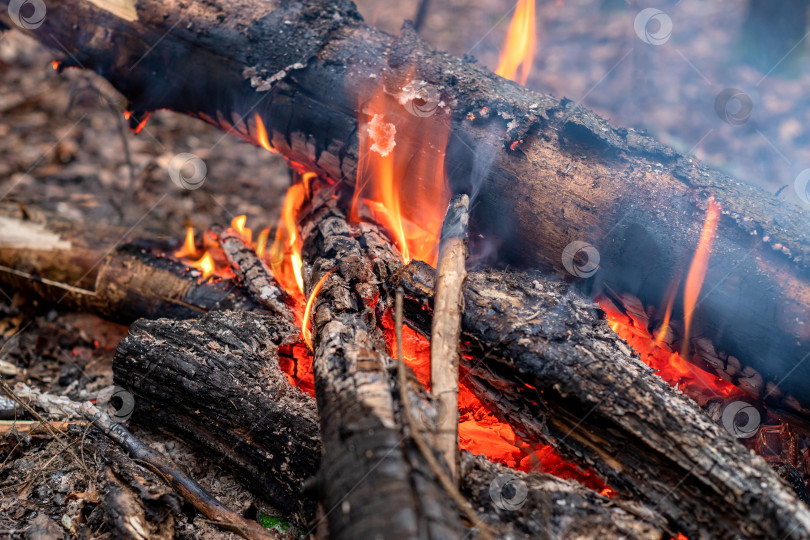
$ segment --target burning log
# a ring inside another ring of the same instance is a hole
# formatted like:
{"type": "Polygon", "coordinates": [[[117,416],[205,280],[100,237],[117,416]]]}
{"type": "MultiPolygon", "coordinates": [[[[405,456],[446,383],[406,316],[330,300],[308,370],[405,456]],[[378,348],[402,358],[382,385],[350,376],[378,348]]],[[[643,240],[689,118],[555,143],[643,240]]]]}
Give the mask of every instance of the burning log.
{"type": "MultiPolygon", "coordinates": [[[[313,317],[313,369],[323,445],[323,453],[318,483],[332,538],[370,538],[461,537],[466,533],[456,509],[435,478],[424,457],[409,439],[405,431],[394,363],[387,354],[384,333],[377,325],[374,311],[379,297],[378,283],[386,278],[400,262],[383,233],[371,224],[349,225],[336,200],[330,197],[325,204],[317,206],[303,223],[304,259],[310,263],[312,281],[318,281],[308,301],[313,317]],[[371,256],[375,251],[391,253],[388,258],[371,256]]],[[[435,418],[435,412],[417,381],[412,380],[407,392],[410,410],[423,419],[435,418]]],[[[430,437],[435,448],[428,421],[424,421],[424,437],[430,437]]]]}
{"type": "Polygon", "coordinates": [[[262,259],[235,231],[217,228],[212,231],[219,237],[223,250],[236,274],[246,286],[255,299],[269,310],[278,314],[292,322],[296,319],[291,309],[284,301],[285,294],[276,283],[270,271],[262,259]]]}
{"type": "MultiPolygon", "coordinates": [[[[810,512],[762,460],[734,441],[728,433],[708,420],[692,401],[677,393],[634,358],[594,313],[594,305],[564,283],[529,274],[490,271],[470,273],[464,288],[465,311],[462,321],[466,356],[462,363],[462,379],[501,417],[509,421],[522,436],[548,444],[600,472],[618,493],[631,495],[649,504],[668,519],[673,527],[690,537],[734,537],[771,536],[802,538],[810,532],[810,512]]],[[[412,263],[394,276],[391,286],[406,289],[406,317],[419,330],[428,334],[435,270],[422,263],[412,263]]]]}
{"type": "Polygon", "coordinates": [[[227,281],[200,281],[199,272],[165,256],[170,247],[153,241],[143,248],[136,243],[123,243],[125,231],[119,228],[83,222],[73,222],[39,212],[31,219],[16,215],[4,209],[0,218],[0,283],[68,308],[91,312],[118,322],[128,323],[138,318],[172,317],[181,319],[195,317],[213,309],[251,310],[259,307],[242,285],[227,281]]]}
{"type": "MultiPolygon", "coordinates": [[[[810,408],[805,382],[810,375],[806,352],[810,343],[810,326],[802,323],[810,309],[810,216],[759,190],[736,182],[634,130],[616,128],[573,103],[535,94],[468,62],[432,50],[407,25],[397,38],[367,27],[350,1],[313,0],[303,3],[249,2],[233,7],[213,2],[188,10],[176,3],[151,0],[127,0],[122,6],[88,1],[51,1],[41,27],[28,32],[57,51],[65,47],[72,54],[60,67],[81,64],[107,77],[129,100],[133,126],[145,121],[151,111],[164,108],[193,115],[278,151],[302,168],[338,180],[355,180],[363,151],[357,142],[373,119],[364,109],[369,85],[384,83],[388,101],[420,118],[424,129],[395,135],[398,148],[435,130],[449,130],[445,164],[454,191],[478,196],[471,224],[475,236],[499,246],[502,259],[584,275],[566,259],[572,245],[591,244],[600,254],[601,266],[585,288],[634,294],[662,322],[669,289],[674,291],[671,318],[691,320],[691,335],[682,338],[690,350],[695,335],[709,340],[728,361],[757,371],[769,400],[804,413],[810,408]],[[686,277],[680,271],[692,257],[711,195],[720,208],[704,290],[695,304],[685,301],[696,292],[685,290],[686,277]]],[[[415,172],[409,179],[414,194],[422,189],[429,174],[415,172]]],[[[414,200],[403,201],[403,214],[417,222],[414,200]]]]}
{"type": "MultiPolygon", "coordinates": [[[[134,422],[163,428],[205,452],[257,494],[303,525],[313,522],[314,502],[305,488],[317,474],[321,448],[314,398],[292,386],[279,367],[278,344],[283,343],[287,322],[263,314],[216,312],[191,321],[138,321],[117,349],[114,367],[117,384],[128,387],[135,395],[134,422]]],[[[637,504],[604,497],[572,481],[563,480],[544,473],[524,474],[462,452],[459,485],[486,523],[502,537],[512,533],[517,538],[530,538],[542,534],[561,539],[576,531],[586,538],[624,537],[643,539],[666,539],[664,518],[637,504]]]]}

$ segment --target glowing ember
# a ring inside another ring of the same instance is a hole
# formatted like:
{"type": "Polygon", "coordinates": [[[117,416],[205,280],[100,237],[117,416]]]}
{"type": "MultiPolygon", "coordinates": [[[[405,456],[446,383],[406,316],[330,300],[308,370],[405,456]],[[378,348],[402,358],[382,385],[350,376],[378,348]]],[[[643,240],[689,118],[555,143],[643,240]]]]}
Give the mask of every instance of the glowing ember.
{"type": "Polygon", "coordinates": [[[312,338],[312,334],[309,327],[311,311],[314,301],[326,280],[336,269],[332,268],[319,280],[313,289],[306,303],[303,319],[302,328],[302,336],[309,350],[313,352],[312,338]]]}
{"type": "Polygon", "coordinates": [[[684,292],[684,334],[683,346],[681,354],[685,357],[688,353],[690,332],[693,312],[698,302],[699,295],[705,277],[721,211],[721,207],[712,197],[709,201],[708,212],[702,230],[698,246],[687,275],[684,292]]]}
{"type": "MultiPolygon", "coordinates": [[[[461,449],[469,451],[475,455],[485,455],[490,459],[507,466],[527,472],[546,472],[562,478],[573,479],[592,489],[608,496],[612,496],[614,492],[591,471],[584,470],[573,464],[564,460],[551,446],[527,442],[519,438],[509,424],[501,421],[484,405],[466,384],[463,377],[459,387],[459,444],[461,449]]],[[[428,389],[430,380],[430,344],[428,339],[407,326],[402,327],[403,344],[403,360],[414,372],[420,382],[428,389]]],[[[389,310],[384,314],[382,322],[389,354],[394,354],[397,348],[394,324],[389,310]]]]}
{"type": "Polygon", "coordinates": [[[513,18],[510,25],[504,47],[495,73],[505,78],[517,81],[521,84],[526,84],[532,66],[536,41],[535,26],[535,0],[518,0],[513,18]]]}
{"type": "Polygon", "coordinates": [[[187,230],[185,240],[182,248],[175,252],[174,251],[174,256],[180,259],[187,257],[194,258],[198,257],[198,252],[195,243],[194,231],[192,227],[188,227],[187,230]]]}
{"type": "Polygon", "coordinates": [[[417,115],[410,102],[403,103],[392,97],[402,88],[384,88],[390,81],[385,81],[373,91],[359,119],[360,157],[355,191],[350,216],[351,221],[360,221],[365,209],[371,211],[375,220],[382,223],[392,236],[405,263],[417,258],[435,265],[440,229],[450,195],[444,174],[444,157],[448,134],[446,118],[440,109],[420,108],[417,115]]]}
{"type": "Polygon", "coordinates": [[[304,293],[301,252],[302,241],[298,232],[297,217],[305,201],[305,187],[301,184],[294,184],[288,189],[277,229],[274,243],[270,250],[269,259],[270,268],[275,278],[281,286],[290,296],[303,303],[304,293]]]}

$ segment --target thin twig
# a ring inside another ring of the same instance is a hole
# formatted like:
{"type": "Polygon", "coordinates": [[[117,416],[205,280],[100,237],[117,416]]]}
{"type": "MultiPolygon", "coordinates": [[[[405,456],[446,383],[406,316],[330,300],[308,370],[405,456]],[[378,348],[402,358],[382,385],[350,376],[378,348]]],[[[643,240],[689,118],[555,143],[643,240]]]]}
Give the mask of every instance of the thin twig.
{"type": "Polygon", "coordinates": [[[480,532],[480,537],[486,540],[495,540],[487,525],[483,522],[460,492],[451,477],[445,472],[432,450],[422,436],[417,427],[417,423],[411,412],[408,401],[406,373],[402,349],[403,294],[402,288],[397,288],[395,302],[395,327],[397,342],[397,363],[398,383],[402,405],[412,438],[431,470],[436,476],[445,490],[470,521],[480,532]]]}
{"type": "Polygon", "coordinates": [[[434,313],[431,330],[431,391],[438,405],[438,435],[436,445],[448,464],[452,478],[457,479],[458,443],[459,345],[461,329],[461,314],[463,310],[463,284],[466,277],[467,232],[469,197],[463,194],[454,196],[450,201],[442,227],[434,297],[434,313]]]}
{"type": "Polygon", "coordinates": [[[89,402],[82,404],[82,414],[113,441],[127,451],[133,459],[143,463],[160,476],[185,499],[204,515],[221,526],[251,540],[256,539],[274,539],[279,538],[258,523],[245,518],[228,507],[215,498],[193,479],[130,432],[119,423],[113,423],[110,417],[89,402]]]}

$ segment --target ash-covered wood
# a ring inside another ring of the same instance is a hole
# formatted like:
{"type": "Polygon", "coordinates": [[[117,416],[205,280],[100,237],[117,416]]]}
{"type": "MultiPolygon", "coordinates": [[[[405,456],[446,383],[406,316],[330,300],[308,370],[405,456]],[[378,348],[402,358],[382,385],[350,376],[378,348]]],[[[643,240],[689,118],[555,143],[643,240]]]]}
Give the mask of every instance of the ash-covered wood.
{"type": "Polygon", "coordinates": [[[315,515],[315,502],[304,493],[303,484],[317,472],[319,457],[318,418],[314,403],[309,396],[289,384],[278,363],[278,347],[297,341],[298,329],[283,319],[259,313],[213,312],[198,319],[183,321],[164,320],[135,322],[116,352],[113,369],[116,383],[132,392],[135,398],[133,420],[153,427],[158,426],[208,454],[219,457],[220,463],[256,493],[279,510],[305,524],[315,515]]]}
{"type": "MultiPolygon", "coordinates": [[[[802,362],[810,343],[810,325],[801,324],[810,308],[810,215],[754,187],[744,185],[634,130],[618,128],[572,102],[534,93],[469,62],[432,50],[407,24],[396,38],[365,25],[351,1],[314,0],[294,2],[247,0],[235,3],[218,0],[192,5],[154,0],[127,0],[115,5],[87,0],[55,0],[48,2],[48,17],[31,35],[59,52],[70,51],[62,66],[82,65],[103,75],[130,100],[133,126],[146,118],[151,111],[166,108],[190,114],[256,141],[256,113],[268,128],[270,145],[300,166],[338,181],[356,179],[358,156],[358,117],[369,87],[390,80],[390,100],[410,104],[399,90],[411,81],[424,81],[430,91],[417,96],[437,111],[413,137],[447,120],[452,130],[445,164],[455,191],[477,194],[472,230],[512,262],[566,271],[562,256],[573,241],[584,241],[599,249],[601,263],[594,285],[636,295],[648,306],[663,306],[667,289],[693,255],[711,194],[723,209],[706,282],[707,291],[694,314],[694,332],[709,338],[717,349],[756,369],[765,380],[781,387],[768,398],[810,411],[810,395],[804,382],[810,377],[810,362],[802,362]]],[[[674,318],[683,318],[683,294],[675,302],[674,318]]],[[[3,9],[2,20],[13,27],[3,9]]]]}
{"type": "Polygon", "coordinates": [[[267,266],[251,247],[247,245],[235,232],[217,227],[212,230],[219,237],[223,250],[235,273],[242,281],[255,300],[268,309],[292,322],[295,322],[295,315],[285,300],[287,296],[276,282],[267,266]]]}
{"type": "MultiPolygon", "coordinates": [[[[314,353],[313,366],[323,445],[323,455],[318,484],[332,539],[375,538],[458,538],[468,534],[455,507],[436,479],[423,456],[408,437],[399,396],[395,365],[386,352],[385,336],[376,323],[375,311],[380,284],[399,263],[389,241],[372,225],[349,225],[336,199],[330,198],[306,218],[302,226],[303,255],[310,268],[310,287],[334,268],[314,301],[312,318],[314,353]],[[389,252],[389,258],[374,258],[368,244],[377,244],[374,249],[389,252]]],[[[413,377],[408,393],[410,411],[425,420],[423,437],[435,446],[435,410],[413,377]]]]}
{"type": "MultiPolygon", "coordinates": [[[[553,445],[559,452],[598,471],[616,491],[642,501],[666,517],[673,529],[692,537],[805,538],[810,532],[810,511],[768,466],[766,462],[736,442],[723,428],[716,425],[690,400],[674,390],[630,354],[629,348],[600,319],[595,305],[566,284],[534,273],[484,271],[469,274],[465,286],[465,311],[462,323],[465,348],[475,359],[462,361],[462,379],[502,419],[509,422],[521,436],[553,445]]],[[[392,287],[402,286],[407,292],[406,316],[417,329],[427,333],[430,326],[430,304],[436,272],[424,263],[413,263],[394,276],[392,287]]]]}

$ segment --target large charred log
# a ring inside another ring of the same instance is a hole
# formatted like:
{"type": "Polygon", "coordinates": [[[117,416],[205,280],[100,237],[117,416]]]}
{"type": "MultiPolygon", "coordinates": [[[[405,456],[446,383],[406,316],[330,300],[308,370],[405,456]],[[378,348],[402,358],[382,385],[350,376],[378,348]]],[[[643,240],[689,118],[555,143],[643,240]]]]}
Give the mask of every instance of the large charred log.
{"type": "Polygon", "coordinates": [[[284,320],[259,313],[237,312],[215,312],[193,320],[139,321],[132,325],[129,335],[118,345],[113,366],[116,383],[132,392],[135,398],[134,420],[149,426],[158,426],[219,459],[221,464],[244,482],[251,490],[304,525],[315,516],[315,501],[303,491],[304,483],[317,471],[320,445],[317,412],[312,398],[290,384],[279,366],[279,347],[297,341],[299,329],[284,320]]]}
{"type": "MultiPolygon", "coordinates": [[[[678,283],[697,242],[708,199],[712,193],[723,209],[702,299],[694,313],[694,334],[710,338],[717,349],[757,369],[764,379],[781,387],[767,396],[796,407],[810,409],[806,381],[810,375],[810,362],[805,361],[810,339],[810,326],[802,323],[810,309],[810,216],[756,188],[743,185],[633,130],[617,128],[571,102],[533,93],[469,62],[434,51],[406,25],[397,38],[368,27],[350,1],[262,2],[251,0],[186,5],[173,1],[125,0],[121,2],[53,0],[42,26],[28,33],[59,52],[65,46],[71,53],[62,66],[80,64],[104,76],[129,99],[134,124],[143,121],[153,109],[166,108],[196,116],[252,140],[257,140],[256,114],[269,127],[270,144],[295,164],[335,179],[353,181],[358,170],[357,121],[370,85],[386,80],[391,100],[409,102],[399,89],[411,80],[425,81],[433,92],[418,95],[420,112],[431,108],[439,112],[424,119],[426,132],[442,121],[452,128],[446,164],[454,189],[478,195],[471,225],[489,243],[500,244],[502,257],[524,264],[564,270],[561,257],[568,243],[579,240],[594,244],[601,254],[601,269],[585,286],[632,293],[649,306],[662,306],[670,283],[678,283]]],[[[683,295],[679,293],[673,317],[683,318],[683,295]]]]}
{"type": "MultiPolygon", "coordinates": [[[[510,423],[521,436],[554,446],[560,453],[598,470],[618,492],[644,501],[669,519],[673,527],[691,537],[803,538],[810,534],[810,512],[763,460],[738,443],[722,428],[713,423],[692,401],[672,389],[651,370],[629,354],[629,350],[598,316],[597,306],[566,284],[537,274],[490,271],[469,273],[464,290],[463,338],[468,355],[462,358],[462,379],[502,419],[510,423]]],[[[413,263],[395,275],[391,286],[406,289],[406,316],[421,333],[430,334],[430,306],[436,271],[423,263],[413,263]]]]}

